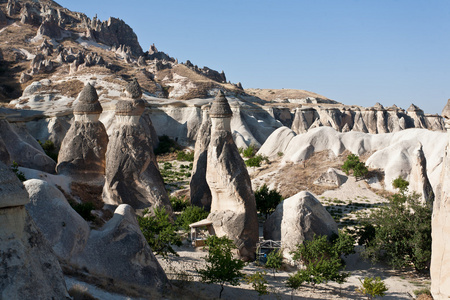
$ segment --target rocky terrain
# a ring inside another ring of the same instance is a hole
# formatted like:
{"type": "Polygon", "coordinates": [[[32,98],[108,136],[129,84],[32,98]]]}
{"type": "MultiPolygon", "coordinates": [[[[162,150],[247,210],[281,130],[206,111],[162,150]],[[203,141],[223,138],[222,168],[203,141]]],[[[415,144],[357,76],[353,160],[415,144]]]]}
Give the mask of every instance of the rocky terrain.
{"type": "MultiPolygon", "coordinates": [[[[391,181],[400,176],[410,182],[409,191],[420,193],[424,204],[434,201],[432,276],[431,288],[436,300],[449,296],[449,255],[445,249],[448,238],[448,127],[441,116],[427,114],[413,104],[405,110],[396,106],[384,107],[378,103],[371,107],[349,106],[315,93],[303,90],[245,89],[241,83],[228,83],[225,72],[178,61],[152,45],[144,53],[133,30],[122,20],[112,17],[105,21],[67,10],[51,0],[9,0],[0,2],[0,216],[4,220],[0,235],[0,253],[2,257],[0,299],[30,299],[37,294],[43,299],[68,297],[67,287],[77,280],[109,291],[134,297],[212,298],[212,290],[191,277],[180,280],[169,273],[184,274],[194,271],[204,253],[185,245],[178,249],[182,257],[162,261],[148,245],[136,219],[146,209],[163,206],[172,218],[176,218],[169,200],[159,158],[154,152],[162,135],[169,137],[182,147],[195,151],[189,185],[174,192],[189,196],[192,203],[211,212],[207,218],[218,236],[229,235],[238,247],[238,256],[245,261],[253,261],[258,238],[283,241],[286,258],[296,244],[317,234],[331,235],[354,216],[350,199],[367,198],[370,205],[386,202],[384,195],[395,191],[391,181]],[[264,223],[257,215],[254,191],[264,184],[279,191],[286,199],[264,223]],[[349,153],[357,154],[370,169],[370,177],[359,183],[339,170],[349,153]],[[258,154],[266,158],[260,167],[246,167],[239,150],[250,146],[257,148],[258,154]],[[329,209],[339,209],[329,199],[346,202],[348,218],[337,220],[330,215],[329,209]],[[90,202],[93,206],[94,221],[85,220],[72,207],[90,202]],[[25,176],[23,185],[10,170],[16,163],[15,174],[25,176]],[[45,143],[53,144],[53,158],[45,143]],[[178,288],[181,281],[190,286],[178,288]]],[[[355,299],[354,288],[365,274],[376,274],[391,279],[387,299],[408,299],[414,286],[382,266],[373,267],[355,254],[347,263],[355,274],[344,287],[344,297],[355,299]]],[[[338,299],[336,287],[329,291],[325,286],[321,291],[296,292],[297,297],[338,299]]],[[[241,299],[255,296],[249,284],[230,292],[229,299],[241,299]]],[[[289,292],[274,281],[277,296],[289,299],[289,292]]],[[[413,279],[422,286],[428,286],[426,276],[413,279]]],[[[259,267],[249,264],[245,272],[249,273],[259,267]]],[[[442,115],[450,118],[448,104],[442,115]]],[[[282,275],[285,280],[292,270],[287,269],[282,275]]]]}

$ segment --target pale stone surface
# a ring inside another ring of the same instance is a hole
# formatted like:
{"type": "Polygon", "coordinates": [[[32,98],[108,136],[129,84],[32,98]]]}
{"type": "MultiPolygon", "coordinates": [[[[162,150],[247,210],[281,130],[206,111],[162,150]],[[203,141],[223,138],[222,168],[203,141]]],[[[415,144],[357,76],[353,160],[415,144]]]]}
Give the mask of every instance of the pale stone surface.
{"type": "Polygon", "coordinates": [[[423,147],[420,143],[413,153],[414,157],[413,164],[411,169],[409,189],[410,191],[415,192],[421,195],[420,198],[422,203],[426,203],[431,206],[435,198],[434,194],[433,189],[429,181],[427,173],[427,162],[423,151],[423,147]]]}
{"type": "Polygon", "coordinates": [[[314,182],[314,184],[319,185],[332,186],[340,187],[342,184],[347,178],[343,172],[334,168],[329,168],[326,172],[319,176],[314,182]]]}
{"type": "Polygon", "coordinates": [[[62,271],[56,257],[47,241],[38,229],[28,214],[23,204],[29,201],[28,196],[21,183],[11,171],[6,170],[6,166],[0,163],[0,189],[1,193],[0,198],[4,203],[4,199],[14,198],[15,206],[11,207],[0,206],[0,252],[2,256],[2,262],[0,266],[0,299],[20,300],[25,299],[69,299],[62,271]]]}
{"type": "Polygon", "coordinates": [[[312,240],[314,235],[324,235],[331,236],[333,233],[338,234],[338,228],[336,222],[322,205],[313,195],[308,192],[303,191],[285,200],[279,204],[274,212],[269,216],[264,225],[264,239],[269,240],[281,241],[283,252],[286,258],[293,256],[289,252],[295,250],[297,244],[303,243],[304,240],[312,240]]]}
{"type": "Polygon", "coordinates": [[[82,251],[87,241],[90,231],[89,226],[85,220],[71,207],[62,193],[54,186],[44,181],[36,179],[32,179],[24,182],[25,187],[28,192],[30,199],[30,203],[26,205],[27,210],[45,237],[49,242],[60,261],[69,261],[72,256],[82,251]]]}
{"type": "MultiPolygon", "coordinates": [[[[250,178],[243,160],[240,155],[229,130],[230,119],[225,113],[229,111],[225,109],[220,109],[224,114],[211,115],[212,126],[211,131],[211,140],[208,148],[207,161],[206,180],[210,188],[212,197],[211,208],[211,212],[207,219],[212,220],[215,232],[219,236],[227,235],[229,238],[233,239],[239,251],[240,257],[245,260],[253,260],[255,256],[256,244],[258,240],[258,225],[255,199],[252,191],[250,178]]],[[[221,97],[226,98],[219,94],[217,98],[222,101],[221,97]]],[[[213,102],[211,111],[215,111],[213,102]]]]}
{"type": "Polygon", "coordinates": [[[210,141],[211,129],[211,121],[207,112],[207,108],[203,108],[203,122],[199,129],[196,139],[194,154],[194,158],[192,174],[190,182],[190,198],[191,204],[202,207],[209,212],[211,208],[211,192],[206,180],[207,158],[207,152],[210,141]]]}
{"type": "Polygon", "coordinates": [[[83,251],[73,258],[71,262],[78,267],[87,269],[90,274],[106,278],[110,278],[116,282],[121,282],[149,287],[154,287],[161,291],[170,285],[166,276],[163,270],[154,256],[138,225],[134,212],[131,206],[124,204],[118,206],[114,213],[114,217],[110,220],[99,230],[92,230],[87,243],[83,251]]]}

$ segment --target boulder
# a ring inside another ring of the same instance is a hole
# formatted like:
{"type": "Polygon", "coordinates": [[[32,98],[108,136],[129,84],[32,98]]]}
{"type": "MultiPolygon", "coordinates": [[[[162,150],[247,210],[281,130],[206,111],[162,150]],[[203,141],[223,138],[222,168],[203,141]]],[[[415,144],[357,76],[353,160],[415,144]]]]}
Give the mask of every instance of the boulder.
{"type": "MultiPolygon", "coordinates": [[[[172,209],[165,188],[163,179],[159,171],[155,156],[153,152],[153,147],[151,133],[151,129],[145,130],[140,123],[140,119],[145,107],[144,101],[140,99],[142,93],[138,82],[135,80],[127,85],[126,94],[127,100],[118,101],[116,105],[115,128],[111,136],[106,155],[106,181],[103,190],[103,199],[106,204],[110,205],[129,204],[135,209],[142,209],[156,207],[164,207],[171,213],[172,209]]],[[[151,123],[146,126],[150,127],[151,123]]]]}
{"type": "Polygon", "coordinates": [[[78,101],[74,108],[74,113],[75,119],[62,142],[58,157],[57,172],[60,174],[68,175],[79,181],[85,181],[102,180],[105,173],[105,155],[108,142],[108,136],[105,127],[99,120],[100,113],[102,112],[102,108],[98,100],[98,96],[94,87],[88,83],[83,89],[78,97],[78,101]]]}
{"type": "Polygon", "coordinates": [[[211,128],[211,121],[207,113],[208,107],[203,107],[203,121],[198,131],[195,146],[193,168],[190,183],[190,200],[192,205],[201,207],[208,211],[211,209],[211,192],[206,180],[207,159],[208,147],[210,142],[211,128]]]}
{"type": "Polygon", "coordinates": [[[0,252],[2,256],[2,262],[0,266],[0,299],[20,300],[25,299],[69,299],[62,271],[57,259],[50,246],[26,211],[24,204],[29,202],[27,193],[15,174],[10,171],[4,164],[0,163],[0,252]]]}
{"type": "Polygon", "coordinates": [[[346,181],[347,177],[343,172],[338,170],[334,168],[329,168],[326,172],[319,176],[314,182],[314,184],[319,185],[330,186],[334,186],[338,187],[340,186],[346,181]]]}
{"type": "Polygon", "coordinates": [[[111,279],[116,284],[123,283],[148,287],[152,287],[162,291],[170,285],[168,280],[163,270],[154,256],[138,225],[134,211],[131,206],[124,204],[118,206],[114,213],[113,218],[106,223],[100,230],[92,230],[86,246],[82,252],[72,259],[72,263],[80,268],[87,270],[92,275],[111,279]]]}
{"type": "Polygon", "coordinates": [[[211,191],[212,198],[211,205],[211,212],[207,219],[212,220],[215,233],[219,236],[225,235],[234,240],[239,252],[240,257],[244,260],[253,260],[255,257],[256,243],[258,242],[258,225],[255,198],[251,186],[251,182],[244,162],[233,140],[230,130],[230,121],[232,112],[227,100],[221,90],[212,105],[210,110],[211,124],[211,138],[208,148],[207,159],[206,180],[211,191]]]}
{"type": "Polygon", "coordinates": [[[24,182],[25,187],[30,197],[30,203],[26,205],[27,210],[32,218],[52,247],[60,261],[68,262],[72,256],[82,251],[89,237],[90,229],[87,223],[70,205],[60,190],[54,186],[44,181],[36,179],[32,179],[24,182]]]}
{"type": "Polygon", "coordinates": [[[329,213],[315,197],[309,192],[303,191],[285,200],[277,206],[275,211],[267,219],[264,225],[264,239],[268,240],[281,241],[282,247],[285,257],[291,257],[290,252],[296,250],[296,246],[302,243],[306,240],[312,240],[315,235],[325,235],[330,236],[338,233],[338,228],[336,223],[329,213]]]}

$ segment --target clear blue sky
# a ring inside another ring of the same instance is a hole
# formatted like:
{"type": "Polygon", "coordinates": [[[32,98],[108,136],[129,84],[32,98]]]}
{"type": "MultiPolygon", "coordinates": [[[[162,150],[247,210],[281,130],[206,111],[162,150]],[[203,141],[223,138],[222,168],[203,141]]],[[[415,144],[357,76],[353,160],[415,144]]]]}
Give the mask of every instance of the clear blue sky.
{"type": "Polygon", "coordinates": [[[372,0],[307,0],[276,1],[272,0],[158,0],[103,1],[97,0],[59,0],[59,4],[71,10],[82,12],[92,18],[96,13],[102,21],[112,16],[122,19],[133,28],[145,52],[153,42],[156,47],[183,62],[188,59],[199,67],[206,66],[220,71],[224,70],[228,80],[235,83],[240,81],[245,88],[289,88],[310,90],[349,105],[373,106],[377,101],[386,106],[395,104],[406,109],[412,102],[428,113],[440,113],[450,95],[450,1],[444,0],[372,0]]]}

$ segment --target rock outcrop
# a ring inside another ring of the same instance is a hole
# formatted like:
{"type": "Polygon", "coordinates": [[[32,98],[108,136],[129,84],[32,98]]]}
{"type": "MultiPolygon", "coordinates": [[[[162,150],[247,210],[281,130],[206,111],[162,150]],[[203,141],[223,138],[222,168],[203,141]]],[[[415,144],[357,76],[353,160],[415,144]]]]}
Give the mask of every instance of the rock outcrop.
{"type": "Polygon", "coordinates": [[[296,245],[303,243],[306,240],[312,240],[315,235],[325,235],[330,236],[338,233],[338,228],[336,222],[318,200],[312,194],[303,191],[285,200],[279,204],[274,212],[267,219],[264,225],[264,239],[269,240],[281,241],[284,254],[287,258],[291,257],[290,252],[296,250],[296,245]]]}
{"type": "Polygon", "coordinates": [[[108,136],[105,127],[99,120],[100,113],[102,112],[102,108],[98,100],[98,96],[94,87],[88,83],[83,89],[78,97],[78,101],[74,108],[74,120],[61,145],[58,158],[57,173],[68,175],[79,181],[93,181],[97,180],[102,181],[105,173],[105,155],[108,143],[108,136]]]}
{"type": "Polygon", "coordinates": [[[2,256],[2,262],[0,266],[0,298],[13,300],[28,299],[69,299],[62,271],[57,259],[51,248],[26,211],[25,206],[29,201],[27,192],[16,176],[4,164],[0,163],[0,252],[2,256]]]}
{"type": "MultiPolygon", "coordinates": [[[[430,270],[431,280],[431,290],[433,298],[437,300],[450,298],[450,210],[450,143],[448,143],[445,151],[442,171],[440,181],[440,192],[438,193],[433,206],[432,227],[432,253],[430,270]]],[[[450,101],[449,99],[441,115],[445,118],[445,125],[450,139],[450,101]]]]}
{"type": "Polygon", "coordinates": [[[212,198],[211,205],[211,212],[207,218],[213,222],[213,226],[215,233],[219,236],[225,235],[234,240],[239,252],[241,258],[245,260],[253,260],[255,256],[256,244],[258,240],[258,225],[255,199],[252,191],[250,178],[245,165],[233,140],[230,130],[230,121],[232,112],[227,100],[220,90],[212,105],[209,113],[211,118],[211,134],[210,143],[208,147],[207,159],[206,180],[211,191],[212,198]]]}
{"type": "Polygon", "coordinates": [[[421,199],[422,203],[427,203],[431,208],[435,197],[434,194],[433,189],[428,178],[427,171],[427,164],[425,156],[423,151],[423,147],[420,143],[419,146],[414,150],[415,160],[413,165],[411,169],[409,190],[420,194],[421,199]]]}
{"type": "Polygon", "coordinates": [[[329,168],[326,172],[319,176],[314,182],[314,184],[318,185],[331,186],[339,187],[340,186],[346,181],[347,177],[343,172],[333,168],[329,168]]]}
{"type": "Polygon", "coordinates": [[[138,225],[134,212],[131,206],[123,204],[118,206],[114,213],[113,218],[106,223],[100,230],[92,230],[86,245],[83,251],[71,260],[73,265],[86,270],[92,275],[111,279],[116,283],[123,283],[151,288],[154,288],[161,292],[170,285],[166,276],[163,270],[154,256],[138,225]]]}
{"type": "Polygon", "coordinates": [[[142,209],[154,207],[164,207],[171,213],[171,207],[159,169],[153,151],[152,138],[148,130],[147,132],[140,123],[141,116],[145,109],[145,102],[141,99],[142,93],[141,88],[135,79],[126,87],[126,96],[128,99],[117,102],[115,119],[116,119],[115,129],[111,136],[106,156],[106,180],[103,191],[103,199],[105,203],[110,205],[129,204],[135,209],[142,209]]]}
{"type": "Polygon", "coordinates": [[[75,255],[81,252],[84,248],[89,237],[90,229],[86,221],[78,214],[72,208],[62,193],[55,187],[45,181],[35,179],[31,179],[23,183],[30,197],[30,202],[26,206],[28,212],[52,247],[59,260],[66,263],[75,255]]]}
{"type": "Polygon", "coordinates": [[[203,207],[206,211],[211,211],[211,192],[206,180],[206,175],[208,151],[208,147],[210,142],[211,128],[211,121],[208,115],[209,105],[202,106],[203,114],[203,120],[197,134],[194,153],[194,158],[192,174],[190,182],[190,200],[192,205],[203,207]]]}

